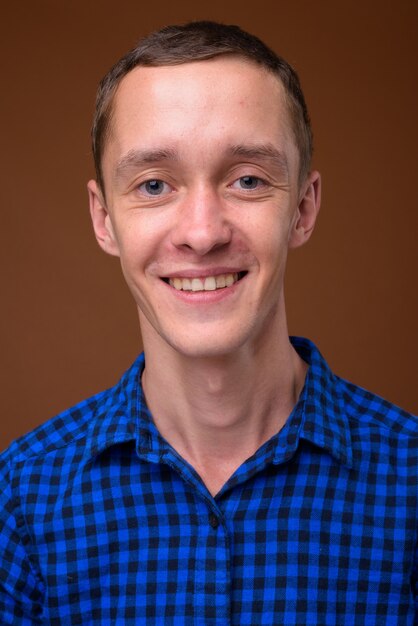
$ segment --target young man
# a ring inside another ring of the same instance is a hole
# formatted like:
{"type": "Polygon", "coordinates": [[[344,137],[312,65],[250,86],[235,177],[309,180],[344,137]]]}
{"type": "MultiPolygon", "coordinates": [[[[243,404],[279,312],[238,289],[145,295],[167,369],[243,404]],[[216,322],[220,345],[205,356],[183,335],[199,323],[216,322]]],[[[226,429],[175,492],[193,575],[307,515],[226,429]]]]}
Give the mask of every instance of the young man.
{"type": "Polygon", "coordinates": [[[304,99],[294,70],[256,39],[237,28],[205,22],[166,28],[146,38],[110,71],[99,89],[92,139],[98,180],[88,182],[91,214],[97,241],[107,253],[119,256],[124,274],[137,306],[145,350],[116,387],[82,403],[17,442],[3,454],[0,615],[2,624],[210,624],[413,625],[416,618],[417,420],[379,398],[332,375],[316,347],[305,339],[288,339],[283,287],[287,250],[303,244],[312,233],[320,203],[320,175],[310,169],[311,133],[304,99]]]}

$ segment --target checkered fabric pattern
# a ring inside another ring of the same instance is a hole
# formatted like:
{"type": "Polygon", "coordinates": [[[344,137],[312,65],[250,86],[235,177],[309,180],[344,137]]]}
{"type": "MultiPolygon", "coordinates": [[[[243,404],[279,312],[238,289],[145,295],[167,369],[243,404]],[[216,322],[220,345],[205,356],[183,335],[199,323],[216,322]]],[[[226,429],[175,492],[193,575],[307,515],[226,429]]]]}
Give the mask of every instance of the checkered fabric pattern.
{"type": "Polygon", "coordinates": [[[14,443],[1,457],[2,475],[0,514],[0,623],[18,625],[164,625],[225,626],[229,625],[372,626],[418,624],[416,600],[417,488],[418,420],[387,402],[333,375],[317,350],[309,341],[293,338],[294,346],[310,365],[303,393],[284,428],[243,464],[213,498],[193,469],[160,437],[145,404],[139,381],[144,362],[141,356],[116,386],[78,405],[14,443]]]}

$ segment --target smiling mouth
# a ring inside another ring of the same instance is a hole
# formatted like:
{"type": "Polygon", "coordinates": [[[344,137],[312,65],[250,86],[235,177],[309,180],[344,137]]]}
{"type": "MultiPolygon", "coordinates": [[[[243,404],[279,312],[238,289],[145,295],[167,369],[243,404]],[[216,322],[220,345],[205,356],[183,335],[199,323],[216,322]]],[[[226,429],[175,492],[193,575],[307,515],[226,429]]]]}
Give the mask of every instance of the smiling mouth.
{"type": "Polygon", "coordinates": [[[197,292],[202,291],[213,291],[230,287],[246,275],[247,272],[240,272],[238,273],[229,273],[198,278],[177,277],[173,278],[164,278],[163,280],[175,289],[177,290],[197,292]]]}

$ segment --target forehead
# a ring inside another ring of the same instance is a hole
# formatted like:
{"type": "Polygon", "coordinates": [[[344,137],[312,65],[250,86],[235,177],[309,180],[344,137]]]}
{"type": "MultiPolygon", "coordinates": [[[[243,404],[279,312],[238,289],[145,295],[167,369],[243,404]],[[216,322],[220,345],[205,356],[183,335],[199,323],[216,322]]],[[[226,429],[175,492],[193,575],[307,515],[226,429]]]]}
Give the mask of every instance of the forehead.
{"type": "Polygon", "coordinates": [[[296,152],[283,85],[277,77],[260,66],[238,57],[224,56],[209,60],[193,62],[174,66],[150,67],[137,67],[123,78],[115,95],[109,136],[104,155],[105,159],[119,158],[126,151],[141,147],[153,149],[168,147],[191,154],[200,147],[203,151],[221,150],[223,144],[264,142],[280,144],[278,148],[296,152]]]}

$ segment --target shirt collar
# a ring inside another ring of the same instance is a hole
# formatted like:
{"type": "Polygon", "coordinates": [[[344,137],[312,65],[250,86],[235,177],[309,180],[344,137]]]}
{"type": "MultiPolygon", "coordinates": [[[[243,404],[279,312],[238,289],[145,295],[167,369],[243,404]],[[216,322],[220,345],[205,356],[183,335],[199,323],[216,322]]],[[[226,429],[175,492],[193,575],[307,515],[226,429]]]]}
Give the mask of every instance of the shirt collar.
{"type": "Polygon", "coordinates": [[[111,446],[137,440],[138,436],[137,420],[138,412],[138,397],[143,395],[140,383],[140,378],[144,365],[144,355],[140,354],[129,369],[125,373],[115,386],[99,395],[97,399],[96,419],[92,420],[90,431],[87,438],[85,452],[85,458],[91,458],[97,456],[111,446]]]}
{"type": "MultiPolygon", "coordinates": [[[[309,442],[329,452],[335,459],[349,467],[352,467],[353,457],[349,424],[344,407],[344,398],[339,378],[333,374],[322,355],[313,343],[307,339],[296,337],[290,337],[291,343],[300,356],[309,366],[301,395],[283,431],[288,441],[287,454],[297,447],[301,439],[309,442]]],[[[277,451],[276,460],[281,455],[277,451]]]]}
{"type": "Polygon", "coordinates": [[[122,377],[116,386],[100,395],[98,399],[96,418],[92,422],[86,442],[84,457],[88,460],[99,455],[111,446],[135,441],[138,456],[152,462],[159,462],[168,445],[160,435],[154,424],[151,414],[147,406],[141,382],[141,375],[146,363],[142,352],[122,377]]]}
{"type": "MultiPolygon", "coordinates": [[[[333,374],[317,348],[310,340],[291,336],[292,345],[309,366],[303,390],[297,403],[285,426],[279,434],[273,460],[276,464],[291,457],[302,439],[326,450],[339,461],[350,467],[352,463],[352,453],[350,432],[347,418],[344,412],[344,403],[338,377],[333,374]]],[[[136,440],[136,450],[140,457],[152,462],[159,462],[169,446],[160,435],[154,424],[146,403],[140,379],[144,366],[144,355],[141,354],[115,387],[103,394],[104,402],[100,405],[98,418],[92,422],[89,440],[85,452],[88,457],[95,457],[110,446],[136,440]]]]}

